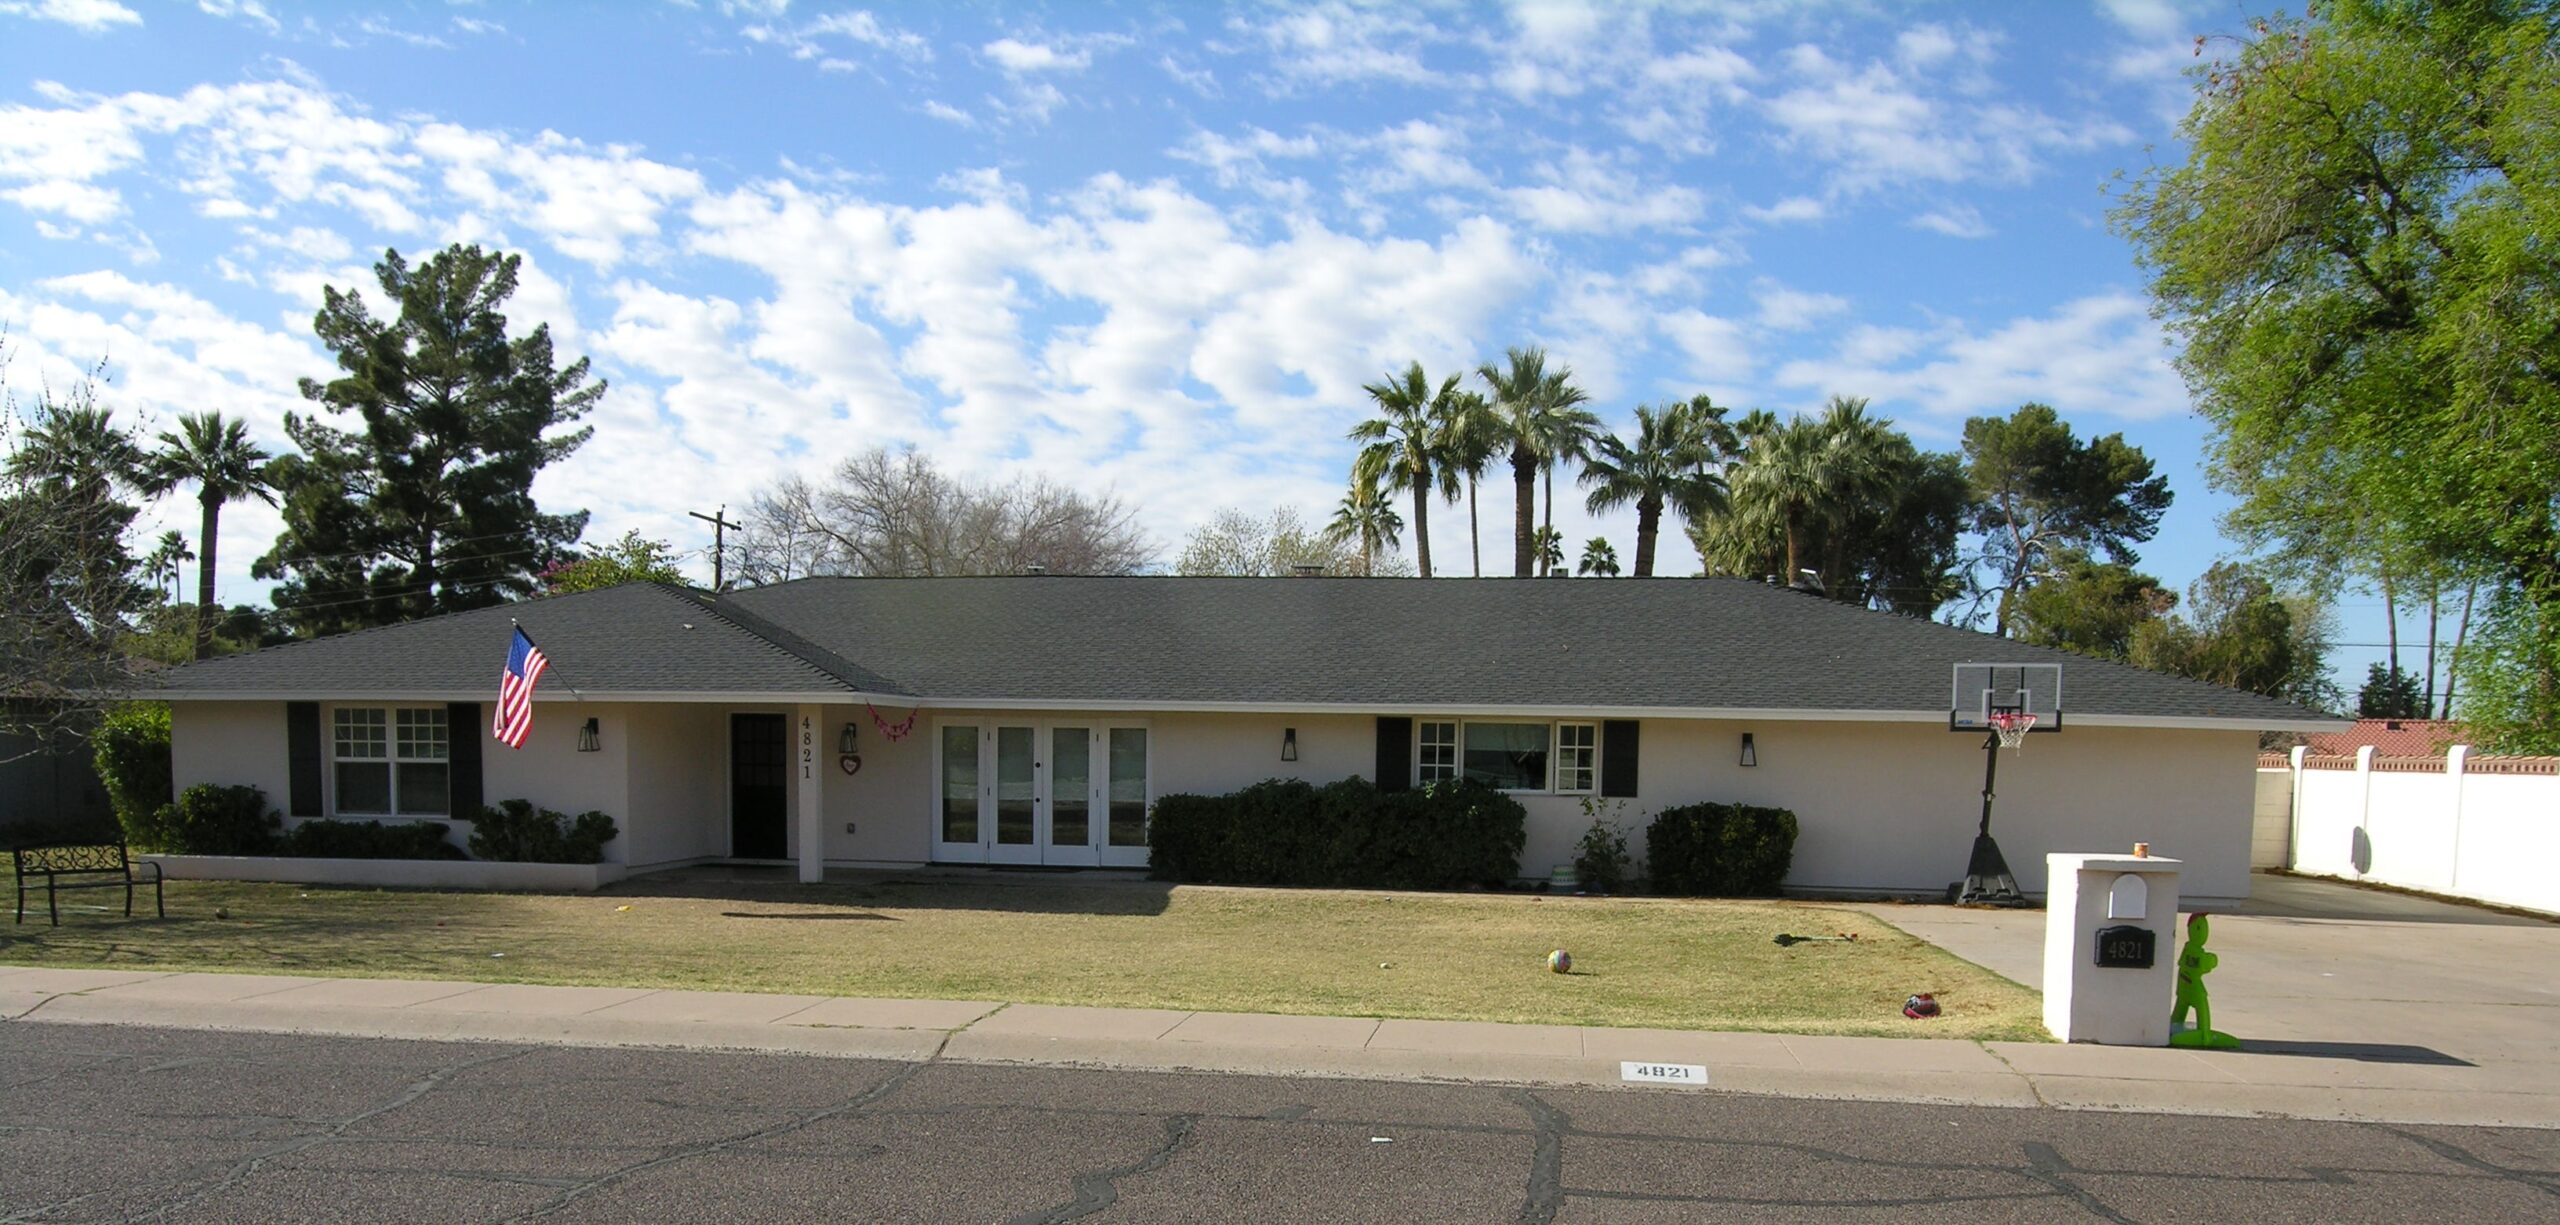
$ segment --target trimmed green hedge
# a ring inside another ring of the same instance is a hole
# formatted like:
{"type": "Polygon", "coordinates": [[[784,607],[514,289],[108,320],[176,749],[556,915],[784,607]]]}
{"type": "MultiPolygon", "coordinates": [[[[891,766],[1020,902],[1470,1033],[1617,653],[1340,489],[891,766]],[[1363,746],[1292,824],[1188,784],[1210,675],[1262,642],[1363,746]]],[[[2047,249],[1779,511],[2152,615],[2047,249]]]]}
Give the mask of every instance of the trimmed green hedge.
{"type": "Polygon", "coordinates": [[[109,711],[91,735],[94,765],[129,844],[140,849],[171,849],[168,832],[159,823],[160,814],[174,801],[170,711],[164,703],[130,703],[109,711]]]}
{"type": "Polygon", "coordinates": [[[602,863],[604,846],[618,834],[614,819],[598,811],[583,812],[574,821],[555,811],[537,808],[527,800],[511,799],[481,810],[468,841],[473,858],[503,862],[589,864],[602,863]]]}
{"type": "Polygon", "coordinates": [[[1647,832],[1648,874],[1652,888],[1658,893],[1700,896],[1775,896],[1790,865],[1799,822],[1791,810],[1739,804],[1702,803],[1665,809],[1656,815],[1647,832]]]}
{"type": "Polygon", "coordinates": [[[460,860],[466,856],[445,838],[449,827],[442,822],[394,822],[317,819],[302,822],[285,835],[274,853],[283,856],[323,858],[460,860]]]}
{"type": "Polygon", "coordinates": [[[1411,792],[1382,792],[1365,779],[1355,777],[1320,787],[1296,780],[1267,780],[1226,796],[1170,795],[1157,800],[1150,822],[1151,872],[1159,880],[1208,883],[1439,889],[1498,884],[1516,877],[1527,812],[1517,801],[1480,782],[1439,783],[1411,792]]]}
{"type": "Polygon", "coordinates": [[[220,855],[263,855],[272,853],[280,820],[268,807],[262,791],[255,786],[206,784],[188,787],[155,815],[160,849],[177,854],[220,855]]]}

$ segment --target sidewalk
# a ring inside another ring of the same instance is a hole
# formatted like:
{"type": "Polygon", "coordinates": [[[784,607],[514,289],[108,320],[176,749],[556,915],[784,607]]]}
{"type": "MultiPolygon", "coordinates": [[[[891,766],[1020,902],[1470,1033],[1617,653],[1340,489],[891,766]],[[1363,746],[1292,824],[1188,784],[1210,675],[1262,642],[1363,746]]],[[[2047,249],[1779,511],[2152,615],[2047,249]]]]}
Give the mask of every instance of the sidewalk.
{"type": "Polygon", "coordinates": [[[899,1060],[1532,1084],[1621,1085],[1621,1061],[1703,1065],[1709,1091],[1817,1098],[2428,1123],[2560,1127],[2560,1073],[2442,1061],[2402,1062],[2362,1054],[2217,1053],[2025,1043],[1831,1037],[1225,1013],[460,982],[0,967],[0,1018],[49,1023],[99,1023],[397,1038],[763,1050],[899,1060]]]}

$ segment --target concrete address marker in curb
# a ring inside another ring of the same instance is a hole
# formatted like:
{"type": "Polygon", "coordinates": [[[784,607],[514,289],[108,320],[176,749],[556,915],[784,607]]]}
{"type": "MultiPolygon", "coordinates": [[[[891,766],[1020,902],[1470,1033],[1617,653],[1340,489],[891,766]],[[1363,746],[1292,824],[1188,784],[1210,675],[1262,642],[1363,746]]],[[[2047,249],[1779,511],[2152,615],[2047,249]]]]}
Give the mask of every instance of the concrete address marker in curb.
{"type": "Polygon", "coordinates": [[[1705,1086],[1709,1080],[1707,1071],[1702,1065],[1671,1064],[1621,1061],[1621,1079],[1626,1082],[1655,1083],[1694,1086],[1705,1086]]]}

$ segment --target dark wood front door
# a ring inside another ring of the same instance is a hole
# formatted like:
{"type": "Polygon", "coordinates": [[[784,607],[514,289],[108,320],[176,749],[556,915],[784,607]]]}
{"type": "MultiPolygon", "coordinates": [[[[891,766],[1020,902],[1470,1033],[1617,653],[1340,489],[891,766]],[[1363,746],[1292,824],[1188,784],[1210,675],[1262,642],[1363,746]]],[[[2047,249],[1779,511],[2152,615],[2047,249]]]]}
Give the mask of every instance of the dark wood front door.
{"type": "Polygon", "coordinates": [[[779,714],[733,714],[731,730],[731,763],[732,857],[746,859],[787,859],[787,758],[785,717],[779,714]]]}

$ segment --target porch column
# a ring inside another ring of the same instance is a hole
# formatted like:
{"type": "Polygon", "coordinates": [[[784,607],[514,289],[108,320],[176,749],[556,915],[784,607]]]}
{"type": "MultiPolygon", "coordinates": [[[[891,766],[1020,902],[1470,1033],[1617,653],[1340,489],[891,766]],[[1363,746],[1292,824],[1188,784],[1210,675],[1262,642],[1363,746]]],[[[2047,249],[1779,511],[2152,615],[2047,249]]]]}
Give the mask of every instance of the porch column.
{"type": "Polygon", "coordinates": [[[797,788],[797,852],[799,880],[803,883],[819,883],[823,877],[822,789],[824,774],[817,766],[822,707],[812,704],[803,704],[797,707],[795,754],[799,784],[797,788]]]}

